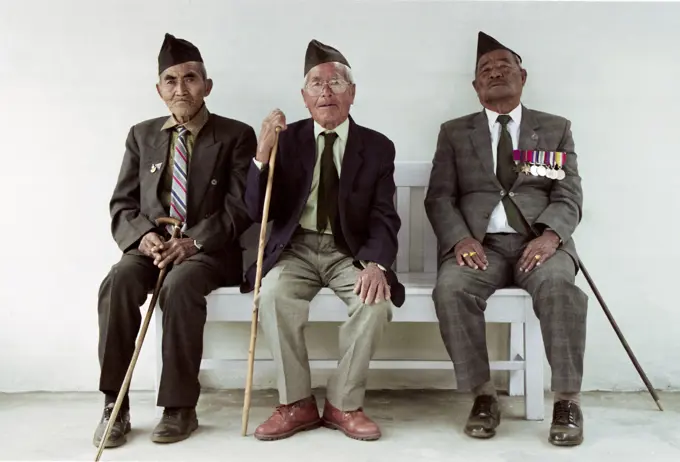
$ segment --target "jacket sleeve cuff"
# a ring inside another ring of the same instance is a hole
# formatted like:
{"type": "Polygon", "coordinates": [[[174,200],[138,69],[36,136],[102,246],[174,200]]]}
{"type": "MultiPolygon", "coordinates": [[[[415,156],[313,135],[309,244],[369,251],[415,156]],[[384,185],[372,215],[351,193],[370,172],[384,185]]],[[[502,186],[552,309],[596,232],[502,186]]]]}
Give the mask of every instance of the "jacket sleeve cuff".
{"type": "MultiPolygon", "coordinates": [[[[371,262],[370,262],[362,260],[360,262],[363,267],[366,268],[371,262]]],[[[386,271],[385,267],[383,265],[376,263],[375,263],[382,271],[386,271]]]]}

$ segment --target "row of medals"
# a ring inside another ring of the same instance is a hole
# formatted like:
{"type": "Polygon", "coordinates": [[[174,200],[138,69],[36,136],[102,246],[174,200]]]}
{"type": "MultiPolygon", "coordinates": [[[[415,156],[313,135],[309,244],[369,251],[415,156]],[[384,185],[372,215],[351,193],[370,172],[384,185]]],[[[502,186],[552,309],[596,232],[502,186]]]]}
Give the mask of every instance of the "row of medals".
{"type": "Polygon", "coordinates": [[[546,177],[552,179],[560,180],[564,179],[566,175],[563,169],[559,168],[548,167],[544,165],[540,165],[524,163],[515,166],[515,171],[518,173],[523,173],[529,175],[546,177]]]}

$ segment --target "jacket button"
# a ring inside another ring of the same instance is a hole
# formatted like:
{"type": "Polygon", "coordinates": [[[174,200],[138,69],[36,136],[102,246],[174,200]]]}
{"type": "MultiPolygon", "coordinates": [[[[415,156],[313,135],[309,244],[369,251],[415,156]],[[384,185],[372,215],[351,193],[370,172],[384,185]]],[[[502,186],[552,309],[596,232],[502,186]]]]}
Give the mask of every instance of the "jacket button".
{"type": "Polygon", "coordinates": [[[510,197],[514,197],[515,193],[514,192],[510,192],[509,195],[510,197]]]}
{"type": "Polygon", "coordinates": [[[501,190],[500,193],[501,196],[504,196],[505,195],[505,191],[503,190],[501,190]]]}
{"type": "Polygon", "coordinates": [[[210,215],[209,214],[205,214],[204,217],[205,219],[209,218],[210,215]]]}
{"type": "Polygon", "coordinates": [[[213,186],[217,184],[217,180],[216,179],[212,179],[211,181],[211,185],[213,185],[213,186]]]}
{"type": "Polygon", "coordinates": [[[284,247],[284,244],[279,244],[278,246],[280,249],[284,247]]]}

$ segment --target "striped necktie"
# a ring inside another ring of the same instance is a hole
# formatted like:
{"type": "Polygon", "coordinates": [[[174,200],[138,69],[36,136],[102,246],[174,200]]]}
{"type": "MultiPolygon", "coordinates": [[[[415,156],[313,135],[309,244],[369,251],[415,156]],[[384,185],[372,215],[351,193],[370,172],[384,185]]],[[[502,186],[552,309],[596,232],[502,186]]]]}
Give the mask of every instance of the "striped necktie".
{"type": "MultiPolygon", "coordinates": [[[[185,225],[187,214],[187,195],[188,173],[188,151],[187,144],[188,130],[183,126],[177,127],[178,135],[174,148],[174,154],[173,177],[171,193],[170,216],[179,220],[185,225]]],[[[168,231],[172,234],[172,226],[167,226],[168,231]]]]}

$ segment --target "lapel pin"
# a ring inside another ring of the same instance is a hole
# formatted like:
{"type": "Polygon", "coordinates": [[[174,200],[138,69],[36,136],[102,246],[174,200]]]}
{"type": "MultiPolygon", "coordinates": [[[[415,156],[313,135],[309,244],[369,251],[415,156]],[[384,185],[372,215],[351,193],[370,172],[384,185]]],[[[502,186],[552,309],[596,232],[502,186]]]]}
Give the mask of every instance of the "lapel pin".
{"type": "Polygon", "coordinates": [[[150,167],[150,172],[153,173],[154,173],[161,168],[162,164],[162,162],[160,163],[152,164],[151,169],[150,167]]]}

